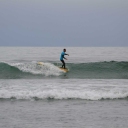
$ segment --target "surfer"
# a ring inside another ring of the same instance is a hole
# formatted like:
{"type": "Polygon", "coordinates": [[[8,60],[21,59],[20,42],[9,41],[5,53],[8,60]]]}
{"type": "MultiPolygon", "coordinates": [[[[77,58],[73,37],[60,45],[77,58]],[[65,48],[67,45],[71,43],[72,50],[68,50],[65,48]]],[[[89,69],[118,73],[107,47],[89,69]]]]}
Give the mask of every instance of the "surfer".
{"type": "Polygon", "coordinates": [[[68,55],[68,56],[70,55],[65,53],[66,51],[66,49],[63,49],[63,52],[61,53],[60,60],[61,61],[63,65],[62,64],[62,69],[64,67],[65,70],[65,61],[62,59],[66,59],[66,60],[68,59],[64,57],[64,55],[68,55]]]}

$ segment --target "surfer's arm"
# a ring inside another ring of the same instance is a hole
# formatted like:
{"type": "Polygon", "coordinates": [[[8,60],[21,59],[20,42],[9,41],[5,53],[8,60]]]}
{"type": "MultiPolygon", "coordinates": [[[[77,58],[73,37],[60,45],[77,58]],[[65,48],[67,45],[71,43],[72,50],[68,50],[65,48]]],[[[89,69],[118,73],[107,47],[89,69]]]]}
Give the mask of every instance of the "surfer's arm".
{"type": "Polygon", "coordinates": [[[69,54],[65,54],[67,53],[64,54],[69,56],[69,54]]]}
{"type": "Polygon", "coordinates": [[[63,58],[67,60],[67,58],[63,57],[63,58]]]}

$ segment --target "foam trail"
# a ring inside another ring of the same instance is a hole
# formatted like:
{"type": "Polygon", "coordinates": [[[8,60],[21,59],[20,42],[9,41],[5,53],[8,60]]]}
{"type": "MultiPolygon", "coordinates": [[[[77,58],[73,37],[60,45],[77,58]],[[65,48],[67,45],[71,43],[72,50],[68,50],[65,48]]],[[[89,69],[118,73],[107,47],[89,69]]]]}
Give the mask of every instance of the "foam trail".
{"type": "Polygon", "coordinates": [[[24,72],[26,72],[34,74],[39,74],[47,76],[54,75],[52,76],[57,76],[61,75],[61,70],[59,70],[59,68],[54,65],[50,63],[43,63],[43,65],[39,65],[36,63],[10,63],[10,65],[16,67],[20,70],[24,72]]]}

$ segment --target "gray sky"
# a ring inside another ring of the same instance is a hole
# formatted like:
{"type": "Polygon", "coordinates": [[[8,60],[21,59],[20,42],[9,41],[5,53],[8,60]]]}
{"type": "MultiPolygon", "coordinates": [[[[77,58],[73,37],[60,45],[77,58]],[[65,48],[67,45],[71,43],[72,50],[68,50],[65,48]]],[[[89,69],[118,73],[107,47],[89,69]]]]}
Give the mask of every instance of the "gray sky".
{"type": "Polygon", "coordinates": [[[128,0],[0,0],[0,46],[78,46],[82,47],[83,46],[128,46],[128,0]]]}

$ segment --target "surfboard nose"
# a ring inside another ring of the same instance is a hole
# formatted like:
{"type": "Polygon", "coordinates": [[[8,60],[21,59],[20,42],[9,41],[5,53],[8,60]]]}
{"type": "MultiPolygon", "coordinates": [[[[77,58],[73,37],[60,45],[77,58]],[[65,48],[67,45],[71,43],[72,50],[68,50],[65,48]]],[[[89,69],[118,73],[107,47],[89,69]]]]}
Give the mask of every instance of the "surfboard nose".
{"type": "Polygon", "coordinates": [[[69,71],[66,67],[65,69],[61,67],[58,68],[64,72],[68,72],[69,71]]]}
{"type": "Polygon", "coordinates": [[[38,65],[44,65],[43,62],[37,62],[38,65]]]}

